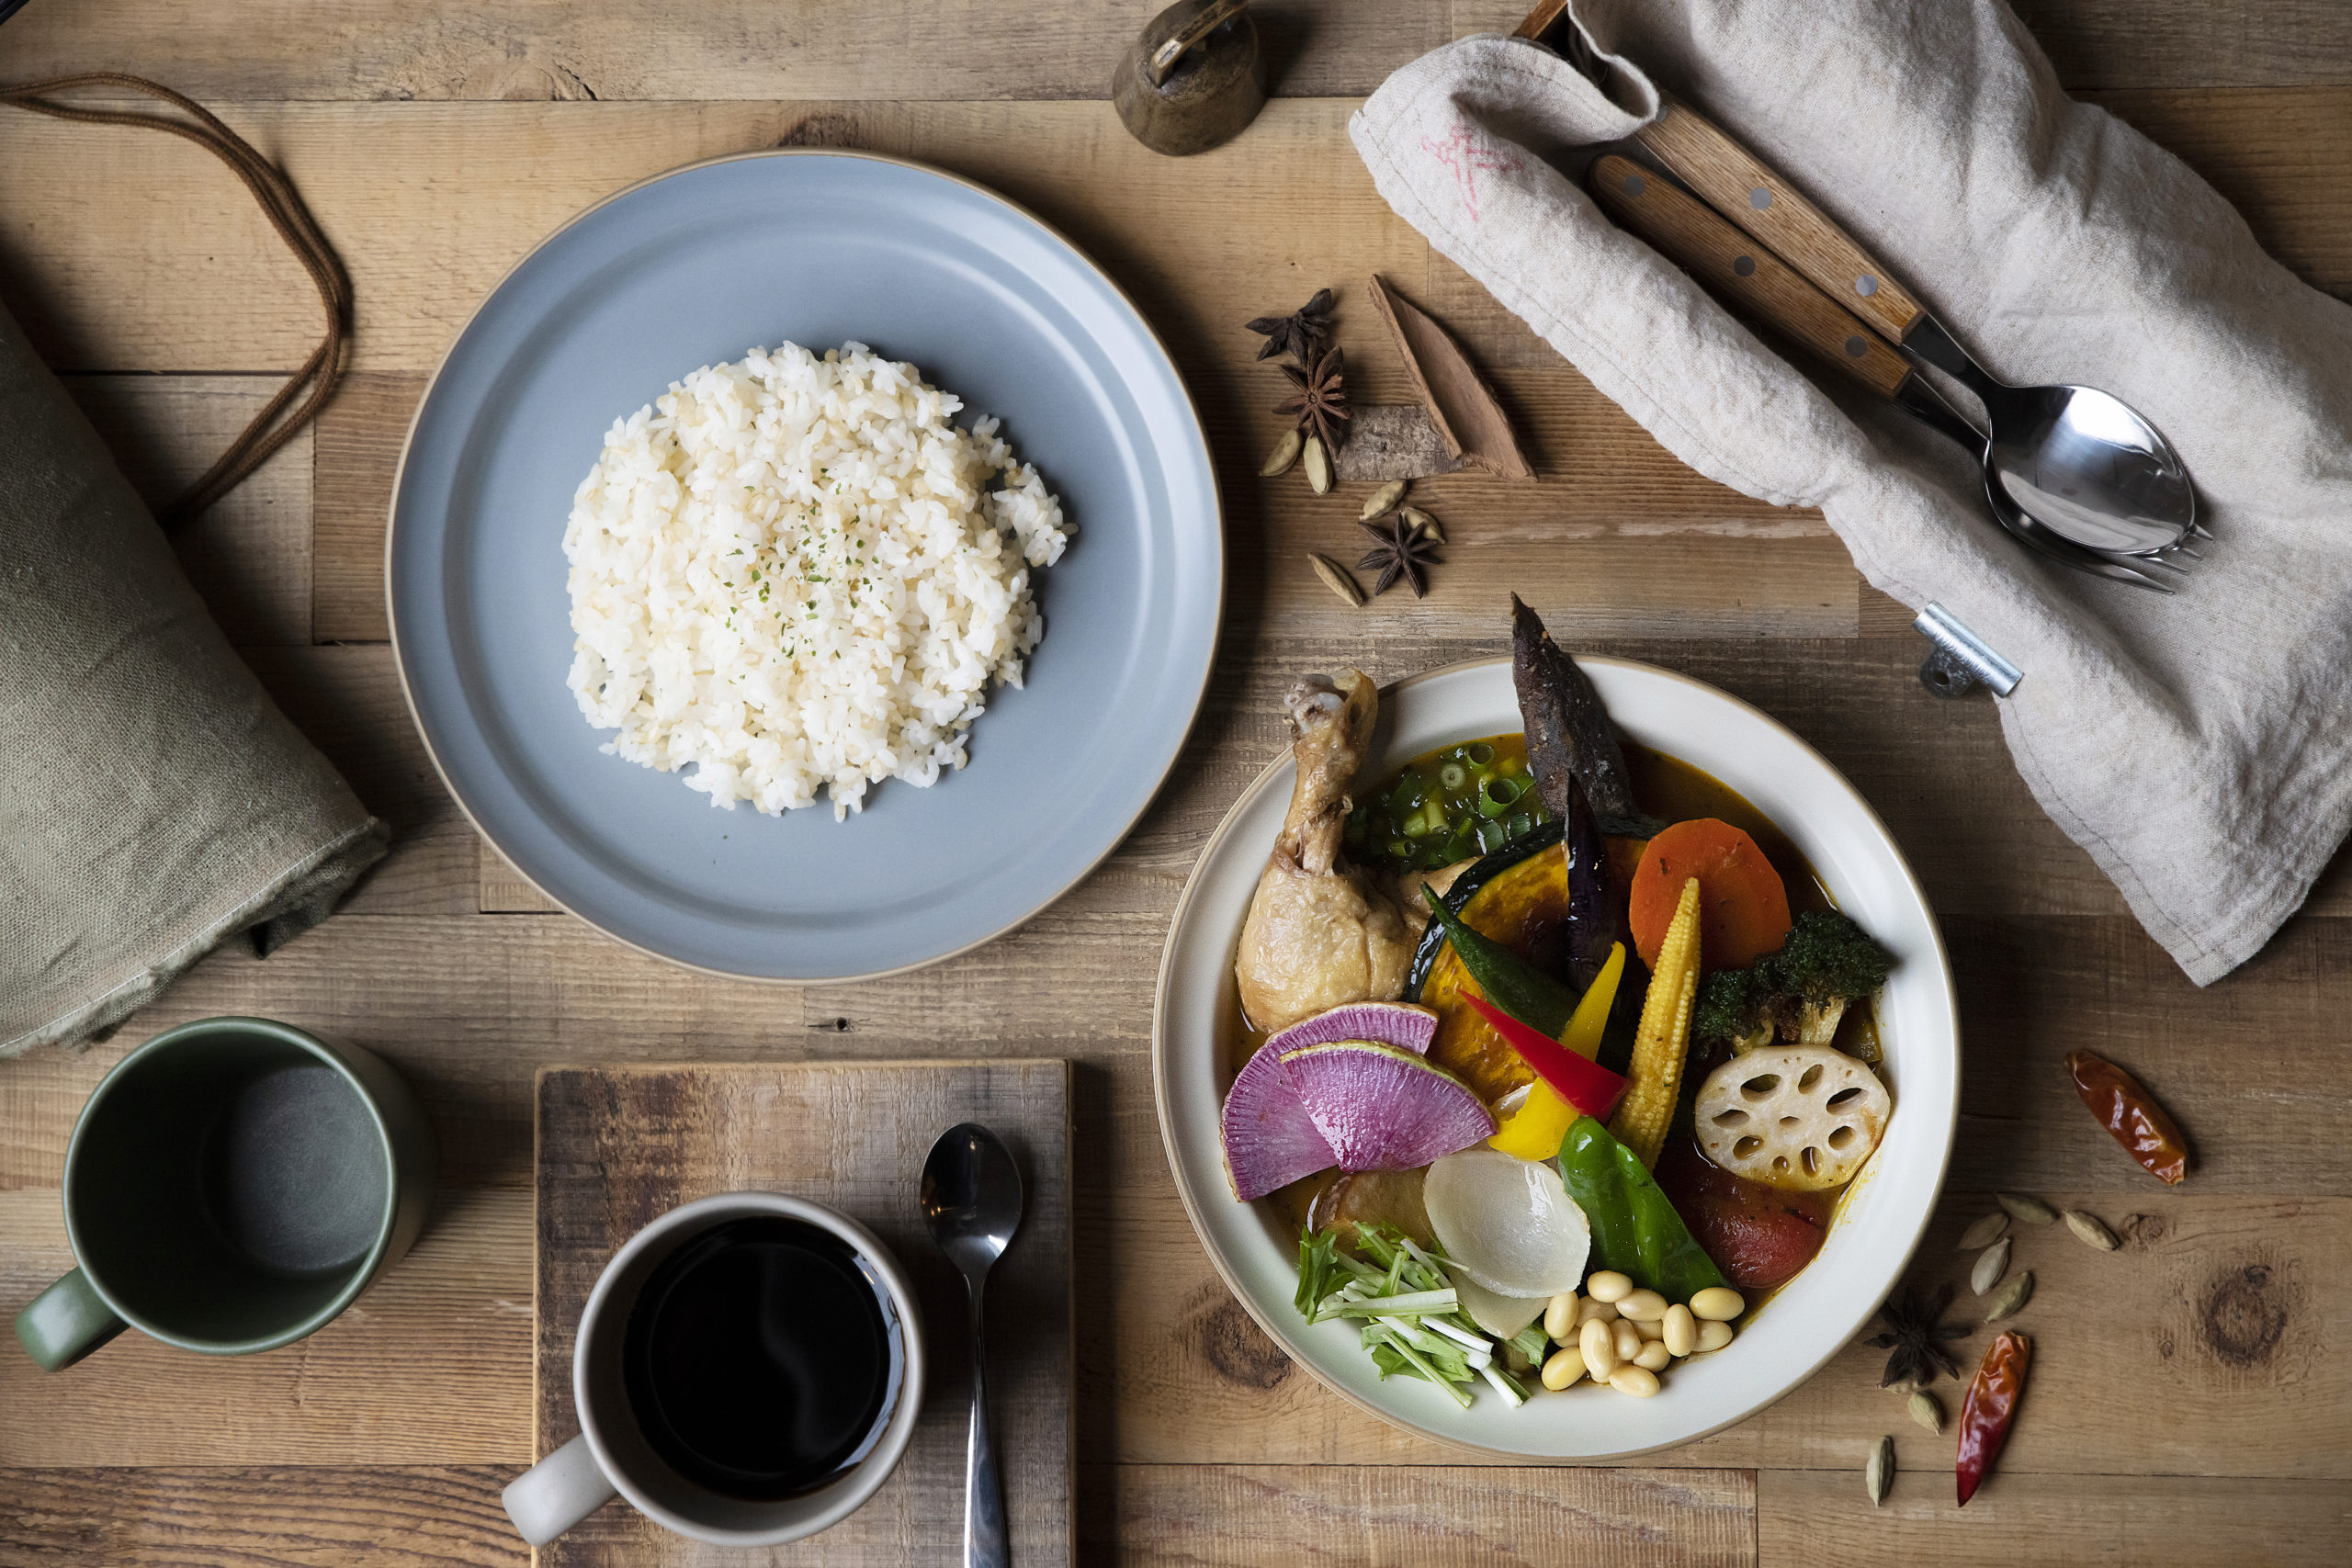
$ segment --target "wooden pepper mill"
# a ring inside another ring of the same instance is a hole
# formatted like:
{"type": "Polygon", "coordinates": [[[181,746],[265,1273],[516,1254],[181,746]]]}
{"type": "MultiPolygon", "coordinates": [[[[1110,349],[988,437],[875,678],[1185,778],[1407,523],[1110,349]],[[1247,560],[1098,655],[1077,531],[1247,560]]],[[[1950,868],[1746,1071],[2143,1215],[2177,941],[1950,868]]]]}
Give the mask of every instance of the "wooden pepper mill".
{"type": "Polygon", "coordinates": [[[1116,68],[1112,86],[1113,100],[1126,129],[1144,145],[1167,155],[1182,156],[1205,151],[1230,140],[1253,119],[1265,102],[1264,70],[1254,24],[1244,0],[1179,0],[1147,25],[1116,68]]]}

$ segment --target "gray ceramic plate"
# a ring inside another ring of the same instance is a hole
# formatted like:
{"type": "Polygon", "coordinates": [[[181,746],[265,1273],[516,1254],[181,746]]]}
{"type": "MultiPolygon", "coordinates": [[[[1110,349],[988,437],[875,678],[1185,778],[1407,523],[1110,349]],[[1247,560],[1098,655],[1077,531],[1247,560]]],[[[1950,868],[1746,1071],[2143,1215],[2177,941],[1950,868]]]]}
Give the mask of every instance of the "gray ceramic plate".
{"type": "Polygon", "coordinates": [[[487,837],[544,892],[613,937],[679,963],[744,977],[815,981],[864,977],[939,960],[1013,928],[1081,879],[1131,828],[1173,762],[1201,701],[1216,637],[1224,576],[1218,497],[1200,420],[1160,343],[1117,287],[1065,240],[1001,197],[934,169],[856,153],[778,152],[697,164],[623,191],[553,234],[495,289],[454,344],[418,410],[396,487],[387,564],[395,646],[413,713],[448,786],[487,837]],[[1080,532],[1038,589],[1047,630],[1021,690],[999,692],[971,732],[968,766],[926,790],[890,781],[873,789],[865,813],[836,825],[826,803],[780,818],[716,808],[680,780],[604,753],[566,684],[572,647],[561,539],[571,497],[613,421],[650,401],[683,373],[787,339],[819,350],[854,338],[916,365],[977,412],[998,413],[1018,454],[1037,466],[1080,532]]]}

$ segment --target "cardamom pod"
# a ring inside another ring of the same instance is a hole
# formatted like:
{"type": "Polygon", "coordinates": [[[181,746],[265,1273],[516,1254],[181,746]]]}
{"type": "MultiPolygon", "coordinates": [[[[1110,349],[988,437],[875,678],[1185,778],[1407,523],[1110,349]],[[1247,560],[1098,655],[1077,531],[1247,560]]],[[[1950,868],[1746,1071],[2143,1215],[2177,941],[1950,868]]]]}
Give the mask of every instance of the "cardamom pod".
{"type": "Polygon", "coordinates": [[[1974,1251],[1989,1246],[2006,1235],[2010,1224],[2009,1214],[1998,1209],[1975,1220],[1963,1233],[1954,1247],[1960,1251],[1974,1251]]]}
{"type": "Polygon", "coordinates": [[[2012,1249],[2011,1238],[2005,1236],[1980,1255],[1972,1269],[1970,1282],[1973,1292],[1979,1297],[1985,1295],[1999,1282],[2007,1271],[2012,1249]]]}
{"type": "Polygon", "coordinates": [[[1360,515],[1361,522],[1371,522],[1384,515],[1396,505],[1406,493],[1408,483],[1401,479],[1381,485],[1365,502],[1360,515]]]}
{"type": "Polygon", "coordinates": [[[2057,1218],[2057,1212],[2038,1197],[2004,1192],[1996,1194],[1997,1203],[2013,1218],[2023,1223],[2040,1225],[2052,1224],[2057,1218]]]}
{"type": "Polygon", "coordinates": [[[2103,1251],[2114,1252],[2120,1246],[2119,1238],[2099,1219],[2083,1211],[2071,1209],[2063,1213],[2064,1222],[2076,1237],[2087,1245],[2103,1251]]]}
{"type": "Polygon", "coordinates": [[[1352,607],[1361,607],[1365,601],[1362,589],[1346,570],[1320,554],[1309,553],[1308,558],[1316,573],[1333,592],[1352,607]]]}
{"type": "Polygon", "coordinates": [[[1409,526],[1436,543],[1443,544],[1445,540],[1441,525],[1435,517],[1422,510],[1408,506],[1401,509],[1400,515],[1409,526]]]}
{"type": "Polygon", "coordinates": [[[1277,477],[1288,471],[1296,462],[1301,452],[1304,437],[1300,431],[1295,428],[1284,433],[1262,464],[1259,471],[1261,477],[1277,477]]]}
{"type": "Polygon", "coordinates": [[[1988,1309],[1985,1319],[1988,1324],[2003,1320],[2014,1314],[2027,1303],[2032,1294],[2034,1276],[2031,1270],[2025,1270],[2011,1279],[1994,1298],[1988,1309]]]}
{"type": "Polygon", "coordinates": [[[1942,1407],[1933,1395],[1924,1391],[1916,1391],[1910,1394],[1906,1403],[1908,1411],[1915,1422],[1933,1434],[1939,1435],[1943,1419],[1942,1407]]]}
{"type": "Polygon", "coordinates": [[[1865,1467],[1865,1480],[1868,1495],[1874,1506],[1881,1506],[1890,1490],[1895,1468],[1894,1441],[1891,1436],[1883,1436],[1871,1450],[1865,1467]]]}
{"type": "Polygon", "coordinates": [[[1303,455],[1306,470],[1311,488],[1316,494],[1329,494],[1333,487],[1333,471],[1329,455],[1320,439],[1311,435],[1305,438],[1303,445],[1303,455]]]}

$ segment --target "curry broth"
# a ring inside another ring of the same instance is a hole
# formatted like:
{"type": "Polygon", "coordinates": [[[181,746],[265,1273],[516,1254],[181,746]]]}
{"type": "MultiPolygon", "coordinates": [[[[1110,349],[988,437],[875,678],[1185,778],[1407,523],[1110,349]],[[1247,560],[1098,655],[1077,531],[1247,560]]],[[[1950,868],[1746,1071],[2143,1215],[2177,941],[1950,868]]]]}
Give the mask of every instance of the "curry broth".
{"type": "MultiPolygon", "coordinates": [[[[1808,910],[1833,910],[1837,906],[1812,866],[1787,834],[1743,795],[1703,770],[1667,753],[1627,740],[1622,743],[1636,800],[1644,811],[1669,822],[1702,818],[1721,819],[1747,833],[1782,878],[1792,918],[1808,910]]],[[[1270,1036],[1253,1026],[1241,1008],[1230,961],[1224,973],[1219,1043],[1223,1082],[1226,1086],[1270,1036]]],[[[1872,1008],[1866,1004],[1850,1007],[1840,1025],[1834,1045],[1877,1068],[1881,1055],[1872,1008]]],[[[1294,1226],[1305,1226],[1316,1200],[1339,1179],[1340,1172],[1329,1169],[1281,1190],[1269,1198],[1294,1226]]],[[[1430,769],[1441,755],[1468,742],[1453,742],[1415,757],[1383,776],[1366,797],[1381,800],[1408,771],[1430,769]]],[[[1690,1099],[1716,1059],[1694,1057],[1686,1071],[1675,1136],[1690,1137],[1688,1121],[1690,1099]]],[[[1477,738],[1503,758],[1526,759],[1522,732],[1477,738]]],[[[1627,867],[1638,853],[1639,840],[1609,840],[1612,867],[1627,867]]],[[[1832,1197],[1832,1220],[1848,1190],[1840,1189],[1832,1197]]]]}

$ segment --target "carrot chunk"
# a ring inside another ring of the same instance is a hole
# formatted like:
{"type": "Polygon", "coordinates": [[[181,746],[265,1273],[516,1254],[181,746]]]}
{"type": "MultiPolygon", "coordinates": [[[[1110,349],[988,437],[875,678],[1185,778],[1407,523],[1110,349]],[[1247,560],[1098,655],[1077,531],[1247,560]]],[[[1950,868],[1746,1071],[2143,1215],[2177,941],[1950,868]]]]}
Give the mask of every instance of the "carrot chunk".
{"type": "Polygon", "coordinates": [[[1628,914],[1629,929],[1644,962],[1654,969],[1686,880],[1696,876],[1701,885],[1702,944],[1708,968],[1742,968],[1781,947],[1792,925],[1782,879],[1747,833],[1717,818],[1698,818],[1673,823],[1648,840],[1632,878],[1628,914]]]}

